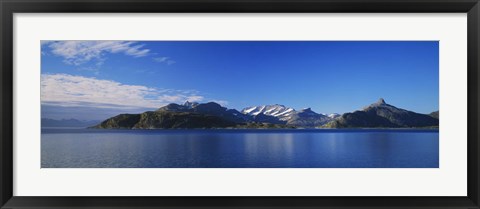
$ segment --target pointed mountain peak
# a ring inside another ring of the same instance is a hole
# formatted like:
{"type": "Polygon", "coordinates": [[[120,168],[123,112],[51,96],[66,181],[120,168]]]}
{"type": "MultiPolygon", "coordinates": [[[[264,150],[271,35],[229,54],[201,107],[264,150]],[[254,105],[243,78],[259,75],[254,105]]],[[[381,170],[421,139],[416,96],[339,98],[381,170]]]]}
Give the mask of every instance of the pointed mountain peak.
{"type": "Polygon", "coordinates": [[[386,104],[385,100],[382,98],[381,98],[375,103],[378,104],[386,104]]]}
{"type": "Polygon", "coordinates": [[[380,99],[376,102],[370,105],[371,106],[376,106],[374,107],[379,106],[387,105],[387,104],[383,98],[378,98],[380,99]]]}
{"type": "Polygon", "coordinates": [[[383,107],[391,106],[392,105],[388,105],[383,98],[379,98],[379,100],[377,102],[373,103],[368,106],[364,107],[363,110],[366,110],[370,108],[383,107]]]}

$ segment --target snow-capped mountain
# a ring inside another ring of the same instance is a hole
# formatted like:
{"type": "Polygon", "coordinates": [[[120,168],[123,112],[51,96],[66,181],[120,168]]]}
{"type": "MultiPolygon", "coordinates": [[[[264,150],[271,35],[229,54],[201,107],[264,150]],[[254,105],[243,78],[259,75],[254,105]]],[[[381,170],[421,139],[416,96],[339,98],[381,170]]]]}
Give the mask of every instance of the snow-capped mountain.
{"type": "Polygon", "coordinates": [[[252,106],[253,107],[244,108],[241,112],[248,115],[255,116],[262,114],[275,117],[283,121],[287,121],[291,118],[292,114],[296,111],[292,108],[286,107],[284,105],[280,105],[276,104],[277,105],[272,105],[252,106]]]}
{"type": "Polygon", "coordinates": [[[313,111],[309,108],[305,108],[299,111],[292,108],[277,104],[273,105],[264,105],[245,108],[240,112],[234,109],[228,109],[219,105],[219,104],[212,102],[201,104],[187,101],[182,105],[172,103],[161,108],[157,111],[182,112],[189,112],[205,114],[209,115],[220,116],[230,121],[239,122],[251,122],[264,123],[290,125],[301,127],[317,127],[325,124],[335,119],[335,117],[330,117],[324,114],[320,114],[313,111]]]}
{"type": "Polygon", "coordinates": [[[278,120],[286,122],[287,125],[292,125],[306,127],[315,127],[324,124],[334,119],[325,115],[317,113],[311,110],[311,108],[307,108],[297,111],[295,109],[276,104],[277,105],[269,105],[255,106],[246,108],[241,111],[244,114],[254,116],[264,115],[273,117],[278,118],[278,120]]]}

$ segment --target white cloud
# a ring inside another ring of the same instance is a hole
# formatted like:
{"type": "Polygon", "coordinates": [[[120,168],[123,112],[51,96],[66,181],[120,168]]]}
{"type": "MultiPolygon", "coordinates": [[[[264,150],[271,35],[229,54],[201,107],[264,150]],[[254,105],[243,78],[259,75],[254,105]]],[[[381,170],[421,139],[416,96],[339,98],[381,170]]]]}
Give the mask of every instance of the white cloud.
{"type": "Polygon", "coordinates": [[[173,60],[169,57],[155,57],[157,58],[153,58],[153,60],[160,63],[164,63],[168,65],[171,65],[176,63],[177,62],[173,60]]]}
{"type": "Polygon", "coordinates": [[[126,109],[139,108],[158,108],[169,103],[182,103],[186,101],[195,102],[202,102],[205,98],[196,91],[188,90],[157,89],[139,85],[128,85],[109,80],[103,80],[91,77],[76,76],[65,74],[42,74],[41,79],[41,98],[42,104],[69,107],[85,107],[108,108],[126,109]]]}
{"type": "Polygon", "coordinates": [[[229,103],[227,102],[229,101],[219,100],[213,100],[211,101],[219,104],[224,107],[227,107],[229,103]]]}
{"type": "Polygon", "coordinates": [[[65,63],[73,65],[78,65],[94,60],[101,63],[105,60],[105,53],[122,53],[129,56],[136,57],[140,57],[147,56],[151,50],[144,48],[143,44],[137,44],[136,42],[128,41],[42,41],[41,44],[47,46],[50,50],[50,52],[54,55],[63,57],[65,63]]]}

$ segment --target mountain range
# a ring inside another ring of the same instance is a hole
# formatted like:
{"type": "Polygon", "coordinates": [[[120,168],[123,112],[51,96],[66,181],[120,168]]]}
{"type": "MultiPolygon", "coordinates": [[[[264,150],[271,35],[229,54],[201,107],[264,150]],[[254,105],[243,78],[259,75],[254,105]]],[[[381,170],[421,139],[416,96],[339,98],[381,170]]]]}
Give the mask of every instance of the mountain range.
{"type": "Polygon", "coordinates": [[[95,120],[89,121],[73,119],[63,119],[59,120],[47,118],[42,118],[41,121],[41,126],[44,127],[89,127],[97,124],[101,121],[93,121],[95,120]]]}
{"type": "Polygon", "coordinates": [[[186,101],[183,105],[174,103],[161,107],[154,111],[149,111],[138,114],[121,114],[107,119],[91,128],[110,129],[178,129],[201,128],[413,128],[438,127],[439,122],[438,115],[438,111],[434,112],[429,115],[417,113],[399,108],[386,103],[382,98],[380,100],[362,109],[351,113],[339,114],[319,114],[307,108],[298,111],[292,108],[277,104],[247,107],[239,111],[235,109],[229,109],[214,102],[202,103],[190,102],[186,101]]]}

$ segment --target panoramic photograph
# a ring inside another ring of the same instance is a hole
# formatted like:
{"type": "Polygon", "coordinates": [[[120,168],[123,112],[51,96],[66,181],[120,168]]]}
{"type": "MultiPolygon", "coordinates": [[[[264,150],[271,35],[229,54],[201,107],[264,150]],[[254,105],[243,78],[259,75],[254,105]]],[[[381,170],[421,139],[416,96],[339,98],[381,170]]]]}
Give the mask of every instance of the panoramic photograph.
{"type": "Polygon", "coordinates": [[[439,168],[439,41],[207,41],[67,40],[42,40],[41,50],[41,168],[439,168]]]}

